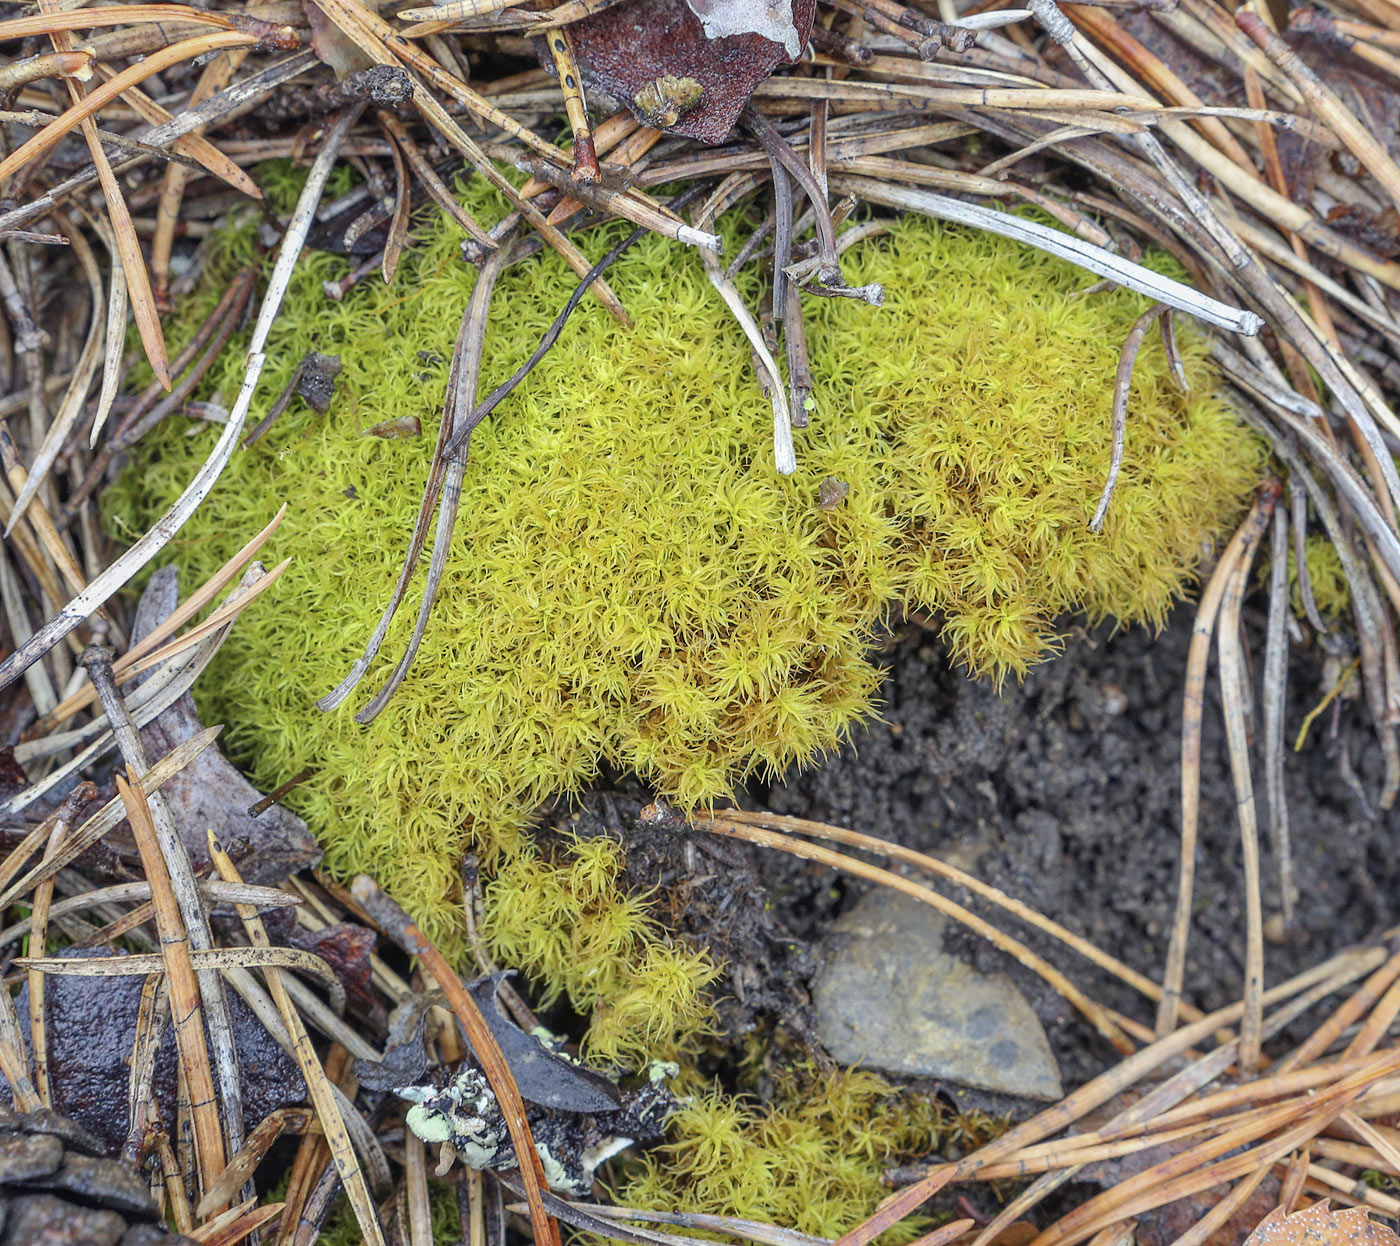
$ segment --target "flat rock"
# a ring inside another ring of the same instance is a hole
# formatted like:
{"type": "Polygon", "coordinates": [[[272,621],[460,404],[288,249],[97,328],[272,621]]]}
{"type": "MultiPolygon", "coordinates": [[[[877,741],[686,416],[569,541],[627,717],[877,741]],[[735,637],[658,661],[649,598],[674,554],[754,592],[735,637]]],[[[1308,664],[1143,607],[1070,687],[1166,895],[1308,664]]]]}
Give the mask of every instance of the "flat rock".
{"type": "Polygon", "coordinates": [[[19,1134],[0,1137],[0,1183],[22,1182],[57,1172],[63,1160],[63,1145],[58,1138],[47,1135],[28,1135],[19,1134]]]}
{"type": "Polygon", "coordinates": [[[0,1246],[116,1246],[128,1226],[123,1218],[112,1210],[75,1206],[48,1194],[14,1196],[9,1202],[0,1246]]]}
{"type": "Polygon", "coordinates": [[[1060,1074],[1041,1024],[1024,997],[1005,974],[982,974],[941,950],[945,918],[928,906],[899,893],[879,888],[837,921],[828,940],[827,964],[813,991],[818,1035],[835,1060],[900,1075],[934,1077],[989,1091],[1051,1101],[1062,1097],[1060,1074]]]}
{"type": "Polygon", "coordinates": [[[140,1220],[154,1220],[158,1218],[158,1210],[152,1198],[147,1182],[131,1167],[116,1159],[98,1158],[71,1153],[64,1156],[63,1163],[57,1172],[33,1178],[28,1184],[43,1189],[69,1195],[75,1202],[96,1204],[127,1217],[140,1220]]]}

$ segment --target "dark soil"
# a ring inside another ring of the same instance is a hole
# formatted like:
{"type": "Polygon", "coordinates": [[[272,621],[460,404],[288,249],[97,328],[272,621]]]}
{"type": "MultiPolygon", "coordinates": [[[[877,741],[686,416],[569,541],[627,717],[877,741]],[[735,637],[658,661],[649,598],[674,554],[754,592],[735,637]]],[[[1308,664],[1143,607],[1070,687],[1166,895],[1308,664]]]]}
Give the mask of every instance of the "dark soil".
{"type": "MultiPolygon", "coordinates": [[[[1181,687],[1193,614],[1187,606],[1156,637],[1145,630],[1071,630],[1062,655],[1001,690],[953,671],[935,635],[912,622],[890,636],[881,658],[889,670],[880,717],[819,767],[752,790],[745,804],[853,828],[952,860],[1084,936],[1150,977],[1160,978],[1178,882],[1181,687]]],[[[821,963],[818,940],[868,885],[792,858],[714,838],[684,825],[637,827],[635,820],[645,796],[635,791],[598,793],[553,821],[557,829],[623,833],[633,882],[660,889],[663,915],[681,935],[708,946],[728,967],[721,1017],[731,1039],[778,1022],[799,1042],[808,1039],[807,991],[821,963]]],[[[1302,752],[1288,755],[1286,773],[1294,859],[1300,894],[1292,939],[1266,945],[1266,984],[1277,982],[1356,942],[1374,938],[1399,919],[1400,857],[1394,850],[1400,813],[1376,810],[1382,764],[1365,706],[1353,698],[1319,717],[1302,752]]],[[[1244,927],[1239,830],[1215,687],[1207,699],[1195,909],[1186,980],[1189,999],[1207,1010],[1230,1004],[1241,994],[1244,927]]],[[[1116,1057],[1107,1044],[1039,979],[973,935],[950,929],[948,945],[980,968],[1009,972],[1039,1012],[1069,1089],[1106,1068],[1116,1057]]],[[[1129,988],[1005,915],[957,895],[1071,975],[1090,995],[1150,1024],[1155,1008],[1129,988]]],[[[1295,649],[1290,671],[1289,741],[1323,693],[1321,652],[1311,645],[1295,649]]],[[[1263,846],[1266,915],[1278,911],[1277,866],[1267,841],[1263,846]]],[[[1246,612],[1246,633],[1258,651],[1264,621],[1246,612]]]]}
{"type": "MultiPolygon", "coordinates": [[[[1021,687],[993,688],[950,671],[942,648],[922,629],[911,627],[891,639],[882,719],[821,768],[776,785],[762,797],[770,809],[843,825],[958,861],[984,880],[1023,900],[1154,979],[1161,975],[1177,890],[1182,686],[1194,611],[1187,606],[1159,636],[1143,630],[1072,632],[1062,656],[1035,669],[1021,687]]],[[[1376,810],[1382,763],[1365,707],[1356,700],[1343,703],[1335,725],[1328,713],[1319,717],[1302,752],[1289,754],[1285,771],[1298,902],[1292,940],[1266,946],[1266,985],[1282,980],[1350,944],[1374,937],[1397,921],[1400,860],[1394,850],[1400,813],[1376,810]]],[[[1206,1010],[1225,1006],[1241,997],[1244,952],[1241,844],[1213,669],[1205,719],[1195,907],[1186,976],[1188,997],[1206,1010]]],[[[1112,1050],[1036,977],[970,934],[956,932],[948,940],[980,967],[1006,969],[1019,983],[1044,1021],[1069,1089],[1113,1061],[1112,1050]]],[[[1035,932],[988,911],[987,915],[1068,973],[1094,997],[1150,1024],[1154,1010],[1142,997],[1035,932]]],[[[1321,653],[1314,647],[1294,651],[1290,672],[1288,741],[1323,694],[1321,653]]],[[[779,871],[780,910],[818,907],[794,885],[791,871],[779,871]]],[[[1263,848],[1266,916],[1278,909],[1278,868],[1267,841],[1263,848]]],[[[1262,637],[1264,621],[1246,613],[1246,637],[1262,637]]]]}

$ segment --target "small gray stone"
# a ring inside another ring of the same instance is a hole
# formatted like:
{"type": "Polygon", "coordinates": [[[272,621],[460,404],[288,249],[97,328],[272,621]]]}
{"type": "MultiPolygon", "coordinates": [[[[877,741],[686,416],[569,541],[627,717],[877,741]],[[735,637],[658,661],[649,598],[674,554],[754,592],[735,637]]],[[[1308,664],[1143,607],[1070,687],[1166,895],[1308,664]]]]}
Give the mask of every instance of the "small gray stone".
{"type": "Polygon", "coordinates": [[[835,1059],[901,1075],[937,1077],[984,1090],[1050,1101],[1063,1096],[1059,1071],[1040,1022],[1015,985],[1004,974],[984,975],[942,951],[942,934],[946,919],[928,906],[903,894],[881,889],[871,893],[835,924],[824,970],[813,991],[818,1035],[835,1059]]]}
{"type": "Polygon", "coordinates": [[[59,1167],[63,1158],[63,1145],[58,1138],[47,1135],[14,1134],[0,1137],[0,1183],[22,1182],[54,1173],[59,1167]]]}
{"type": "Polygon", "coordinates": [[[10,1200],[3,1246],[115,1246],[128,1226],[122,1217],[112,1210],[79,1207],[47,1194],[16,1196],[10,1200]]]}
{"type": "Polygon", "coordinates": [[[158,1211],[146,1183],[134,1169],[117,1160],[85,1156],[69,1152],[64,1156],[62,1165],[57,1171],[31,1180],[26,1184],[43,1189],[62,1192],[83,1200],[96,1203],[136,1219],[153,1220],[158,1217],[158,1211]]]}

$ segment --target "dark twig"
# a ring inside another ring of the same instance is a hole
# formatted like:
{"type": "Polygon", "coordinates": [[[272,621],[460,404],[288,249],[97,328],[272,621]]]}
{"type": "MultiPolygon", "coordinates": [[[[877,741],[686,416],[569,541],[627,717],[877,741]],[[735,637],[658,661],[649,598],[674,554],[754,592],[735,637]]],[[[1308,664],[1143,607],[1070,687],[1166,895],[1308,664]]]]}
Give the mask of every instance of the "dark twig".
{"type": "Polygon", "coordinates": [[[745,120],[772,159],[780,163],[797,182],[813,207],[818,239],[818,252],[811,263],[818,287],[842,285],[833,223],[825,195],[807,165],[795,152],[770,121],[751,105],[745,112],[745,120]]]}
{"type": "Polygon", "coordinates": [[[1306,617],[1319,634],[1326,634],[1328,629],[1319,612],[1314,596],[1307,564],[1306,533],[1307,528],[1308,500],[1306,492],[1291,475],[1289,481],[1290,509],[1292,524],[1294,561],[1300,595],[1306,617]]]}
{"type": "Polygon", "coordinates": [[[356,716],[356,721],[367,725],[383,710],[408,674],[424,635],[445,569],[466,470],[466,448],[473,424],[469,424],[471,407],[479,381],[490,301],[497,280],[507,263],[508,247],[502,246],[488,256],[478,275],[457,338],[442,424],[453,431],[443,458],[435,537],[418,617],[404,654],[386,684],[356,716]],[[449,449],[454,442],[459,442],[462,450],[455,454],[449,449]]]}
{"type": "MultiPolygon", "coordinates": [[[[564,307],[551,325],[530,357],[513,375],[494,390],[473,409],[460,431],[454,433],[445,447],[444,456],[449,458],[461,453],[469,440],[472,430],[504,400],[531,372],[557,340],[571,314],[582,300],[591,284],[599,277],[628,249],[642,238],[647,231],[639,228],[614,247],[586,273],[564,307]]],[[[679,194],[668,206],[677,211],[710,189],[709,183],[698,183],[679,194]]]]}

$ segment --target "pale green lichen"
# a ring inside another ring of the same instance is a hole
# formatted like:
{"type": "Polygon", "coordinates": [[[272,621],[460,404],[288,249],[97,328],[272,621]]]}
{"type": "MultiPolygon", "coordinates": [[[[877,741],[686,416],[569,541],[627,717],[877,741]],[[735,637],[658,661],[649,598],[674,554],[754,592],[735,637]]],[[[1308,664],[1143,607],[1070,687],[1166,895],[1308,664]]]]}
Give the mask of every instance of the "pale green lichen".
{"type": "MultiPolygon", "coordinates": [[[[432,442],[361,436],[362,427],[408,415],[435,429],[458,325],[475,277],[457,256],[454,228],[439,218],[424,224],[392,287],[369,278],[339,304],[325,301],[320,282],[344,272],[344,260],[318,253],[302,262],[271,340],[255,419],[310,349],[342,356],[338,398],[326,417],[295,403],[259,444],[235,456],[219,484],[170,549],[188,586],[207,575],[286,500],[292,510],[270,553],[295,557],[280,587],[244,617],[198,692],[206,719],[228,723],[227,744],[266,789],[309,766],[313,775],[287,798],[318,832],[331,871],[372,873],[454,954],[462,951],[457,864],[475,846],[494,884],[488,922],[497,954],[594,1015],[591,1049],[618,1059],[667,1044],[666,1027],[695,1028],[711,965],[669,944],[638,902],[613,892],[589,912],[567,914],[566,936],[513,930],[503,898],[514,893],[529,912],[552,912],[580,885],[580,861],[540,862],[519,832],[541,799],[581,787],[604,765],[634,771],[683,806],[719,798],[752,773],[772,775],[834,747],[873,706],[880,677],[866,654],[879,621],[905,607],[936,614],[957,657],[979,674],[1019,673],[1053,648],[1058,614],[1157,623],[1188,583],[1201,552],[1236,516],[1259,471],[1260,450],[1215,396],[1200,340],[1181,334],[1191,394],[1174,391],[1160,344],[1149,342],[1136,364],[1122,474],[1102,535],[1086,527],[1108,468],[1110,395],[1121,342],[1144,302],[1125,290],[1084,294],[1087,278],[1066,264],[1001,240],[906,219],[845,257],[851,281],[884,283],[885,307],[807,300],[817,410],[797,439],[799,472],[785,479],[772,470],[770,408],[756,385],[748,347],[689,252],[646,239],[607,273],[638,325],[627,332],[588,300],[532,376],[476,432],[448,569],[416,666],[388,709],[368,727],[313,707],[357,657],[391,590],[421,496],[432,442]],[[820,483],[831,476],[850,486],[839,506],[818,507],[820,483]]],[[[532,350],[577,278],[548,254],[506,272],[490,309],[483,390],[503,380],[532,350]]],[[[197,470],[215,433],[174,419],[145,442],[107,503],[114,528],[142,530],[197,470]]],[[[173,338],[189,332],[251,241],[234,237],[173,338]]],[[[403,647],[415,611],[409,602],[364,688],[372,691],[403,647]]],[[[235,341],[209,384],[228,401],[236,391],[243,353],[235,341]]],[[[608,228],[583,239],[599,255],[617,235],[608,228]]],[[[501,210],[479,190],[469,206],[484,217],[501,210]]]]}

